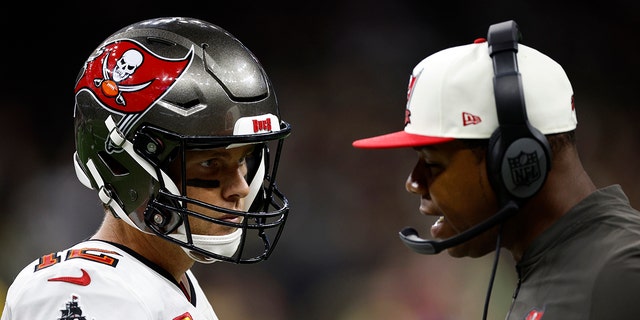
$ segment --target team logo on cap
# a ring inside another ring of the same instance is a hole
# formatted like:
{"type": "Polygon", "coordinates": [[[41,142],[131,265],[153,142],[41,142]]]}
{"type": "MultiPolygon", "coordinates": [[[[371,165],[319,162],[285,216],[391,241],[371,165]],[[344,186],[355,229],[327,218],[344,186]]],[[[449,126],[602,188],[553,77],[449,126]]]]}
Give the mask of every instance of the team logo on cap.
{"type": "Polygon", "coordinates": [[[193,50],[189,51],[183,59],[170,59],[156,55],[135,41],[129,40],[119,40],[106,45],[98,50],[98,54],[87,61],[83,74],[75,88],[76,95],[82,90],[88,90],[104,105],[109,108],[126,113],[138,113],[144,111],[167,92],[188,66],[193,56],[193,50]]]}
{"type": "Polygon", "coordinates": [[[409,101],[410,101],[417,78],[417,76],[411,75],[410,78],[407,91],[407,103],[405,113],[404,126],[408,125],[411,121],[410,120],[411,112],[409,109],[409,101]]]}
{"type": "Polygon", "coordinates": [[[412,122],[410,120],[411,112],[408,108],[406,109],[405,110],[405,115],[404,124],[405,126],[409,124],[410,123],[412,122]]]}

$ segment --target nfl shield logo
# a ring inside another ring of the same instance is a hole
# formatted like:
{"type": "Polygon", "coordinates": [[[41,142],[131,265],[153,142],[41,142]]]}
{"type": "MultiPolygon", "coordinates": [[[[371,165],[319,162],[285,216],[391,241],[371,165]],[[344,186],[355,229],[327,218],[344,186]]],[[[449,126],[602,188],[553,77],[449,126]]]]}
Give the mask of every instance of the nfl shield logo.
{"type": "Polygon", "coordinates": [[[511,173],[512,181],[515,186],[528,186],[541,178],[541,170],[537,152],[534,151],[530,153],[520,152],[517,156],[508,158],[509,165],[511,173]]]}

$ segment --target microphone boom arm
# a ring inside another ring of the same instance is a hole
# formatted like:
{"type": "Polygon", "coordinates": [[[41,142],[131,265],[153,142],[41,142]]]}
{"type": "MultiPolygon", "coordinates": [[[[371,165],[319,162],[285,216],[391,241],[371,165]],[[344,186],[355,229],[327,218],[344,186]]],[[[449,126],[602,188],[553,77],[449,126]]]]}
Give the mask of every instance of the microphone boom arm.
{"type": "Polygon", "coordinates": [[[477,225],[457,235],[441,241],[425,239],[419,237],[418,233],[414,228],[406,227],[399,232],[399,235],[404,244],[415,252],[420,254],[424,254],[428,255],[437,254],[445,249],[456,246],[473,238],[504,221],[519,209],[515,201],[510,201],[494,215],[477,225]]]}

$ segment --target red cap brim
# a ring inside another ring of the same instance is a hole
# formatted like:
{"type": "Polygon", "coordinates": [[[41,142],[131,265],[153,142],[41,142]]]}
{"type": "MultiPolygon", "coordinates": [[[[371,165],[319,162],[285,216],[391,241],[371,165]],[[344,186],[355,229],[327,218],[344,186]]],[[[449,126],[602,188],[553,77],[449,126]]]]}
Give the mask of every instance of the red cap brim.
{"type": "Polygon", "coordinates": [[[414,147],[437,144],[455,140],[455,138],[437,137],[425,136],[406,133],[405,131],[400,131],[383,135],[357,140],[352,143],[353,147],[365,149],[380,149],[391,148],[414,147]]]}

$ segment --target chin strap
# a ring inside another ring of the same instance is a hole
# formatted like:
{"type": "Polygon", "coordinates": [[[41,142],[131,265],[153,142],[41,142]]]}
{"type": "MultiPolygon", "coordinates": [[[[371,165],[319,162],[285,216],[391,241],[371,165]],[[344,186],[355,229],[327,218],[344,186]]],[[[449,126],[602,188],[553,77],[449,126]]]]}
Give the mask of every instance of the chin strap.
{"type": "MultiPolygon", "coordinates": [[[[193,234],[191,236],[193,246],[218,255],[231,258],[236,252],[242,239],[243,230],[239,228],[233,232],[225,235],[213,236],[193,234]]],[[[212,257],[204,256],[204,255],[183,246],[182,249],[186,252],[189,257],[198,262],[208,264],[219,260],[212,257]]],[[[169,235],[169,236],[182,242],[187,243],[187,236],[183,233],[174,233],[169,235]]],[[[184,228],[182,225],[180,228],[184,228]]]]}

